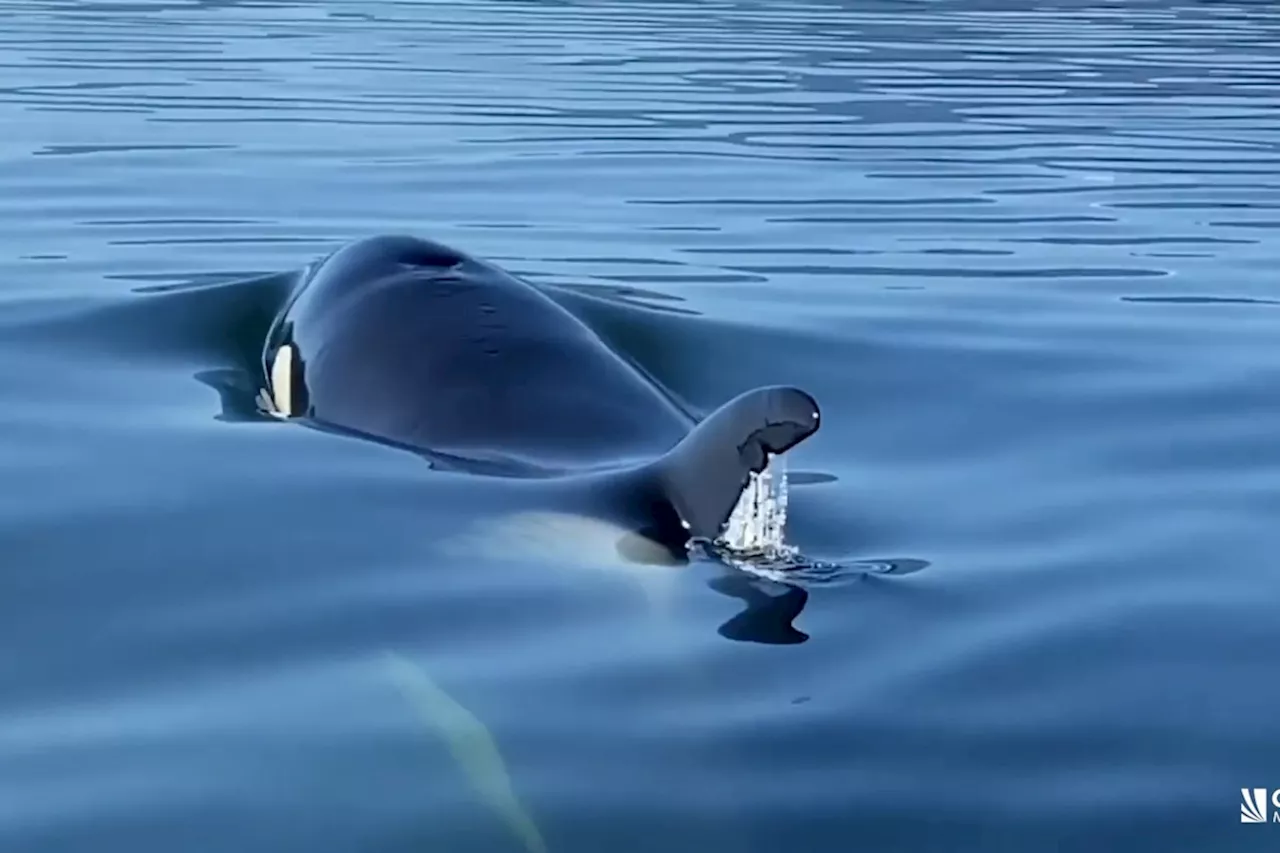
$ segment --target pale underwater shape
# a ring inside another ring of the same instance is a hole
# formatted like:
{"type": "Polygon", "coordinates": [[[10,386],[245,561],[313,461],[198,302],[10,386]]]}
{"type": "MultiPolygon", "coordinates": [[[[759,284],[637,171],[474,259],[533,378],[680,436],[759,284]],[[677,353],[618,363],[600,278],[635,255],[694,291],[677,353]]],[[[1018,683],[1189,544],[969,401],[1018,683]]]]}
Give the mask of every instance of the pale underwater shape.
{"type": "Polygon", "coordinates": [[[483,558],[504,561],[514,560],[555,570],[599,572],[606,576],[622,579],[640,590],[652,614],[662,617],[669,616],[679,577],[671,570],[680,565],[664,546],[616,523],[588,516],[547,510],[529,510],[479,519],[462,532],[437,541],[434,546],[439,554],[457,559],[483,558]]]}
{"type": "Polygon", "coordinates": [[[425,723],[436,730],[447,743],[455,759],[467,776],[472,786],[490,808],[499,815],[530,853],[547,853],[547,847],[535,823],[514,792],[509,775],[496,743],[486,726],[436,684],[423,669],[398,653],[386,652],[385,662],[391,674],[425,723]]]}

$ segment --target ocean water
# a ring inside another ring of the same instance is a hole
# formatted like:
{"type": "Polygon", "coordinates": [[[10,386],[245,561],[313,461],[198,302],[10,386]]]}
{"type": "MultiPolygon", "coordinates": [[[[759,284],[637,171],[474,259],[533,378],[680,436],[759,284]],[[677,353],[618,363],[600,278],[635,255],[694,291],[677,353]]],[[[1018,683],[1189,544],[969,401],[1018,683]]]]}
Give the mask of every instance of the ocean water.
{"type": "Polygon", "coordinates": [[[688,0],[312,0],[0,0],[0,849],[5,853],[427,851],[1216,851],[1280,849],[1280,824],[1243,824],[1240,788],[1280,789],[1280,12],[1272,3],[1159,0],[688,0]],[[823,428],[790,455],[788,541],[828,569],[767,581],[713,565],[617,570],[592,549],[597,533],[558,525],[538,486],[435,472],[403,453],[258,417],[247,405],[265,327],[295,272],[353,238],[396,231],[438,239],[552,287],[608,341],[691,407],[705,410],[756,384],[795,383],[822,402],[823,428]]]}

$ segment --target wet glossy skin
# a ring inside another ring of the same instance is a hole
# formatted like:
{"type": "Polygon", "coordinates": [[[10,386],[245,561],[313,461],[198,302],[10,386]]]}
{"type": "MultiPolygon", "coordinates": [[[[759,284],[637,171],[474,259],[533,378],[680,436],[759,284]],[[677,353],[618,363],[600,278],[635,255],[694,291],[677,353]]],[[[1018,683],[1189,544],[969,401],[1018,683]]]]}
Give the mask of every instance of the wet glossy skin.
{"type": "Polygon", "coordinates": [[[605,345],[590,328],[532,286],[491,265],[430,242],[409,237],[379,237],[346,246],[317,266],[277,325],[264,354],[269,365],[277,346],[286,341],[296,347],[309,414],[321,421],[418,448],[468,456],[515,458],[552,466],[591,467],[664,452],[684,436],[692,422],[655,385],[605,345]]]}

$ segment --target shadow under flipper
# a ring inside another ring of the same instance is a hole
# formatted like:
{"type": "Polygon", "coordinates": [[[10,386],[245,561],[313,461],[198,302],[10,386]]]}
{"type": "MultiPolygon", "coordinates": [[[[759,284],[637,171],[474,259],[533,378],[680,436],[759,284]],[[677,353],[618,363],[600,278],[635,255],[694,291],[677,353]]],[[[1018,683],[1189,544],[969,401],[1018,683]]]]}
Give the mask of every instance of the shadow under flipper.
{"type": "Polygon", "coordinates": [[[735,573],[715,578],[707,583],[710,588],[722,594],[742,601],[747,607],[718,628],[718,634],[730,640],[771,645],[794,645],[807,642],[809,635],[795,628],[792,623],[801,613],[808,600],[809,592],[801,587],[760,578],[740,573],[735,573]],[[771,594],[770,589],[780,591],[771,594]]]}

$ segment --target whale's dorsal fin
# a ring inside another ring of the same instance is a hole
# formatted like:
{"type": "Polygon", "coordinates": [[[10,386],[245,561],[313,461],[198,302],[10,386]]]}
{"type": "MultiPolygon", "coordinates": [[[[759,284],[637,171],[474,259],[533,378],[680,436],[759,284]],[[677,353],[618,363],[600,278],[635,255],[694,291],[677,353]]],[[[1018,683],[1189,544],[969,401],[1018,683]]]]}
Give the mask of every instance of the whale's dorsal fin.
{"type": "Polygon", "coordinates": [[[690,536],[714,541],[721,533],[752,475],[763,471],[771,457],[783,453],[813,434],[819,428],[820,410],[813,397],[795,387],[769,386],[748,391],[725,403],[696,425],[690,433],[656,463],[657,473],[668,498],[690,536]]]}

